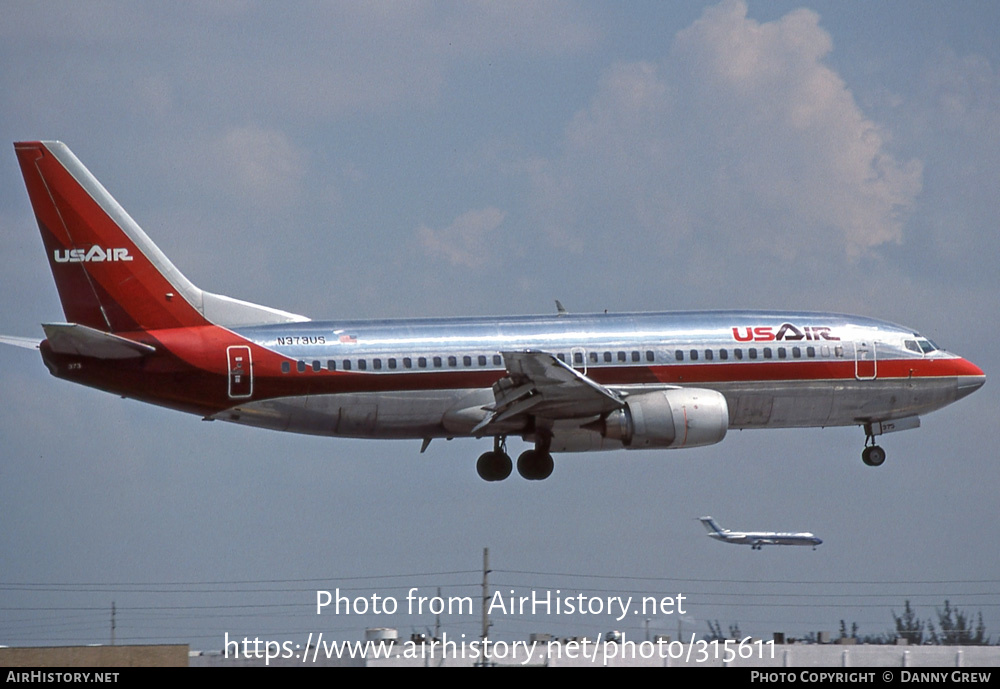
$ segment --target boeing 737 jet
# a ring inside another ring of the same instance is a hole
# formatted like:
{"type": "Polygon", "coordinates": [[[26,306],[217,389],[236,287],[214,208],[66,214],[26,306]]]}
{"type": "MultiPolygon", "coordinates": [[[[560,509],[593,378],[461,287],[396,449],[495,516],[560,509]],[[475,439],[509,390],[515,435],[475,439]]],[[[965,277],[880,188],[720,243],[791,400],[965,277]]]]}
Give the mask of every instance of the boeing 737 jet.
{"type": "Polygon", "coordinates": [[[709,537],[723,542],[744,545],[750,545],[752,549],[760,550],[765,545],[785,545],[812,546],[814,550],[823,541],[809,532],[790,533],[782,532],[736,532],[720,528],[711,516],[706,516],[700,518],[707,531],[709,537]]]}
{"type": "MultiPolygon", "coordinates": [[[[877,467],[886,457],[874,439],[882,433],[919,426],[919,417],[978,390],[986,378],[976,365],[942,349],[912,329],[869,318],[828,313],[740,311],[572,315],[562,310],[550,316],[325,322],[203,291],[187,280],[63,143],[26,141],[14,146],[66,319],[42,325],[46,339],[30,342],[54,376],[123,396],[218,420],[289,432],[362,438],[422,440],[421,452],[435,438],[469,437],[492,440],[492,447],[478,458],[477,471],[484,480],[503,480],[513,471],[506,440],[515,435],[534,445],[517,458],[517,469],[525,479],[545,479],[553,470],[552,453],[595,450],[691,448],[721,442],[729,429],[859,425],[866,434],[863,462],[877,467]]],[[[7,343],[25,345],[23,338],[4,338],[7,343]]]]}

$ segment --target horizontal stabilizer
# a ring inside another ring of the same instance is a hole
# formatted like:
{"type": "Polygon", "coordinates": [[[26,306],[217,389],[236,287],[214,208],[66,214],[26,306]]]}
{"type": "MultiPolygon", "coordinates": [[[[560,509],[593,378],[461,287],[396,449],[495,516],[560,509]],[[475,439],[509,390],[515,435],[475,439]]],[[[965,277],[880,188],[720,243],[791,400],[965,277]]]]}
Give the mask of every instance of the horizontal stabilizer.
{"type": "Polygon", "coordinates": [[[91,328],[80,324],[59,323],[42,325],[48,339],[49,344],[53,351],[62,354],[76,355],[101,359],[126,359],[147,356],[155,352],[155,347],[91,328]]]}
{"type": "Polygon", "coordinates": [[[0,335],[0,344],[6,344],[29,349],[38,349],[40,342],[38,339],[13,336],[8,336],[0,335]]]}

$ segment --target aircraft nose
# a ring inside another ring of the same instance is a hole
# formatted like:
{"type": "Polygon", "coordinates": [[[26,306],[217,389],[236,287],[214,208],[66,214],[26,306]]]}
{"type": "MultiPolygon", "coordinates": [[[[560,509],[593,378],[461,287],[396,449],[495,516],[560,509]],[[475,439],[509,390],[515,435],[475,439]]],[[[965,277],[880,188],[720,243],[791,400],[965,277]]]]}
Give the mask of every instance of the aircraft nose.
{"type": "Polygon", "coordinates": [[[960,399],[974,392],[984,385],[986,379],[984,375],[979,376],[962,380],[958,383],[957,390],[956,399],[960,399]]]}
{"type": "Polygon", "coordinates": [[[977,366],[963,359],[964,364],[962,374],[958,379],[956,394],[956,399],[960,399],[974,392],[984,385],[986,378],[984,372],[977,366]]]}

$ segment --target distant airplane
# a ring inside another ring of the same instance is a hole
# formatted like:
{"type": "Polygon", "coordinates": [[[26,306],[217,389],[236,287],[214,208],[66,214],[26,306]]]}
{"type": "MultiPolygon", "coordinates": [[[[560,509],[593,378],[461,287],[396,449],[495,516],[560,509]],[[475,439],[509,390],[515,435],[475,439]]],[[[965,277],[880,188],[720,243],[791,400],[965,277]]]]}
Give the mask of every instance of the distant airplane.
{"type": "Polygon", "coordinates": [[[783,545],[812,546],[814,550],[823,541],[811,533],[807,532],[792,533],[780,532],[736,532],[721,528],[710,515],[700,518],[707,531],[709,537],[723,542],[744,545],[750,545],[752,549],[760,550],[765,545],[783,545]]]}
{"type": "MultiPolygon", "coordinates": [[[[218,420],[283,431],[342,437],[422,440],[421,452],[435,438],[492,438],[492,449],[479,456],[476,470],[485,481],[504,480],[513,470],[506,439],[515,435],[534,445],[517,458],[518,473],[530,480],[546,479],[553,470],[552,453],[595,450],[689,448],[722,442],[728,429],[859,425],[866,434],[863,462],[877,467],[886,457],[875,436],[919,426],[919,416],[950,404],[983,386],[985,375],[975,364],[940,348],[911,329],[868,318],[827,313],[747,311],[569,315],[560,303],[552,316],[316,322],[299,315],[203,291],[186,278],[63,143],[35,141],[14,145],[67,322],[42,324],[47,339],[2,338],[0,342],[37,348],[52,375],[126,397],[218,420]]],[[[502,287],[502,276],[483,275],[502,287]]]]}

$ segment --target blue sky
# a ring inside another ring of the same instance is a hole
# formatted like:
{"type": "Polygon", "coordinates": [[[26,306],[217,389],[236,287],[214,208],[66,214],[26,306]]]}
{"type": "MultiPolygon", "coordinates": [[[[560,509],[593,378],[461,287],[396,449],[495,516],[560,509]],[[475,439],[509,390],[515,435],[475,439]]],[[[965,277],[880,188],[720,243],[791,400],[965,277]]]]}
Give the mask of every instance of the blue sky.
{"type": "MultiPolygon", "coordinates": [[[[1000,142],[997,6],[989,2],[771,3],[300,3],[289,9],[263,3],[96,3],[3,4],[0,130],[7,141],[46,138],[64,140],[191,281],[206,289],[321,319],[550,313],[558,297],[572,312],[745,308],[834,310],[903,322],[992,372],[997,368],[1000,142]]],[[[996,488],[999,402],[992,381],[968,400],[926,418],[921,429],[884,438],[889,460],[879,470],[862,466],[860,429],[733,433],[719,446],[691,451],[562,455],[549,481],[484,484],[473,470],[482,442],[436,442],[421,456],[415,443],[306,438],[211,423],[56,381],[30,351],[0,349],[1,438],[0,643],[94,643],[106,639],[111,599],[117,602],[120,640],[190,641],[194,648],[219,648],[224,633],[268,635],[336,631],[351,639],[373,624],[420,630],[434,622],[426,616],[316,618],[310,609],[317,588],[397,595],[410,585],[474,595],[484,546],[503,587],[688,595],[692,612],[683,632],[705,633],[709,619],[767,638],[774,630],[799,635],[857,621],[863,633],[886,632],[908,597],[925,619],[946,600],[984,617],[995,639],[1000,635],[996,488]],[[695,519],[709,513],[731,528],[812,530],[826,540],[820,550],[752,552],[711,542],[695,519]]],[[[0,333],[41,337],[40,323],[62,317],[13,153],[0,158],[0,237],[7,266],[0,274],[0,333]]],[[[536,631],[573,635],[643,623],[544,617],[497,620],[496,633],[514,638],[536,631]]],[[[449,623],[474,635],[479,622],[462,617],[449,623]]],[[[652,626],[676,634],[676,619],[662,616],[652,626]]]]}

